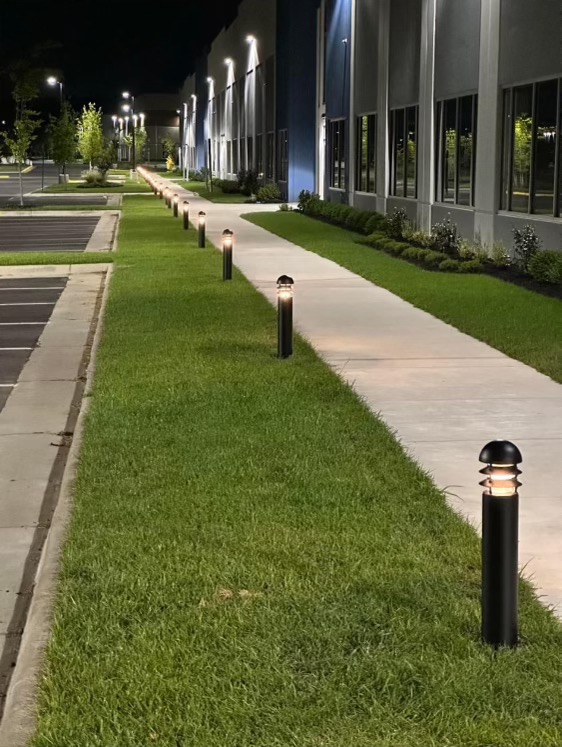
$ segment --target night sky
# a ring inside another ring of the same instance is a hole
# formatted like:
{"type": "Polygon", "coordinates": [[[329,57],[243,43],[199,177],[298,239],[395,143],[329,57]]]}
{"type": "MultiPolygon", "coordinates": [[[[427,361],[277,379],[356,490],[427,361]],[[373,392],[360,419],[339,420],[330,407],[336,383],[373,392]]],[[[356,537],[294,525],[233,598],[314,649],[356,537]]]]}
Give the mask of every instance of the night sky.
{"type": "MultiPolygon", "coordinates": [[[[182,0],[178,2],[147,2],[139,0],[0,0],[0,70],[15,58],[28,55],[34,45],[50,41],[60,45],[44,53],[44,61],[49,73],[62,76],[66,93],[76,109],[91,100],[103,108],[106,113],[112,113],[120,99],[120,93],[127,89],[137,94],[145,92],[175,92],[192,71],[195,60],[225,24],[233,18],[240,0],[182,0]]],[[[0,79],[0,119],[11,119],[10,85],[4,74],[0,79]]],[[[44,112],[57,110],[57,90],[45,86],[44,95],[33,105],[44,112]]]]}

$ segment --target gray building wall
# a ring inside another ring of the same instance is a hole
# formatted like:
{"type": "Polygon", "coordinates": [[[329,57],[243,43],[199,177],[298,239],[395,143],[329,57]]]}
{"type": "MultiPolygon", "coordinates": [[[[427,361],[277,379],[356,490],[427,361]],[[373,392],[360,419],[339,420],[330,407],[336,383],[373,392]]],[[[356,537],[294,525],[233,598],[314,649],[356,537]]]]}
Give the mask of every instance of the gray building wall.
{"type": "Polygon", "coordinates": [[[368,75],[363,74],[355,76],[354,101],[356,115],[367,113],[376,112],[377,106],[378,85],[377,85],[378,47],[379,6],[378,0],[357,0],[356,11],[355,70],[371,71],[368,75]]]}
{"type": "Polygon", "coordinates": [[[437,0],[435,56],[435,98],[439,100],[477,91],[479,79],[480,26],[481,0],[437,0]]]}
{"type": "MultiPolygon", "coordinates": [[[[392,0],[390,10],[389,105],[391,109],[418,103],[419,93],[420,63],[421,23],[422,0],[392,0]]],[[[364,73],[369,74],[367,68],[364,73]]]]}
{"type": "Polygon", "coordinates": [[[550,76],[560,75],[562,71],[562,8],[560,0],[496,0],[501,3],[500,18],[500,62],[499,83],[503,86],[531,81],[550,76]]]}

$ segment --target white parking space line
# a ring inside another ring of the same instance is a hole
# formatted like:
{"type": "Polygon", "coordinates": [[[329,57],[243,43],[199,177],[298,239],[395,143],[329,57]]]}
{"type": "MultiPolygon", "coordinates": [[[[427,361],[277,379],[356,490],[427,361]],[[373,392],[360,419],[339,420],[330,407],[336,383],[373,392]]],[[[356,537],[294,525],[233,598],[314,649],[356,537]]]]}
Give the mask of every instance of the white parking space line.
{"type": "Polygon", "coordinates": [[[0,388],[13,388],[17,385],[13,384],[0,384],[0,388]]]}
{"type": "Polygon", "coordinates": [[[57,303],[56,302],[22,302],[4,303],[0,303],[0,307],[24,306],[53,306],[57,303]]]}
{"type": "Polygon", "coordinates": [[[0,326],[21,326],[36,325],[43,326],[47,323],[45,322],[0,322],[0,326]]]}
{"type": "Polygon", "coordinates": [[[34,348],[32,347],[0,347],[0,352],[3,351],[24,351],[31,350],[34,348]]]}
{"type": "Polygon", "coordinates": [[[27,291],[60,290],[64,290],[65,286],[47,286],[25,287],[19,287],[11,286],[13,287],[7,286],[9,287],[0,287],[0,292],[5,291],[27,291]]]}

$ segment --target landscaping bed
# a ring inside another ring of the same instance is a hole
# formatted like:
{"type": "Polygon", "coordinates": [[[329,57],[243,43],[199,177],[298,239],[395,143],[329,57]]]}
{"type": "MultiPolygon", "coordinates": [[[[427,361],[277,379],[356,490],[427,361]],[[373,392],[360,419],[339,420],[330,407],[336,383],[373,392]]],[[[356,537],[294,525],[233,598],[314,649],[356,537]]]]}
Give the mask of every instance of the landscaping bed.
{"type": "MultiPolygon", "coordinates": [[[[235,271],[232,283],[221,282],[221,254],[197,249],[195,231],[186,234],[159,201],[127,197],[80,463],[72,522],[65,550],[53,632],[40,691],[39,725],[33,747],[245,746],[262,747],[443,747],[540,747],[562,743],[559,709],[562,628],[522,584],[521,625],[525,643],[517,650],[493,651],[479,642],[480,548],[475,532],[446,506],[444,497],[406,456],[387,430],[300,338],[296,340],[293,360],[277,360],[275,309],[235,271]]],[[[285,214],[281,217],[308,223],[307,218],[285,214]]]]}
{"type": "Polygon", "coordinates": [[[407,301],[464,332],[529,365],[562,383],[562,305],[557,299],[544,296],[484,274],[471,274],[431,272],[382,252],[369,250],[357,243],[357,233],[324,223],[296,212],[276,212],[247,215],[247,219],[294,243],[334,261],[353,272],[389,290],[407,301]]]}

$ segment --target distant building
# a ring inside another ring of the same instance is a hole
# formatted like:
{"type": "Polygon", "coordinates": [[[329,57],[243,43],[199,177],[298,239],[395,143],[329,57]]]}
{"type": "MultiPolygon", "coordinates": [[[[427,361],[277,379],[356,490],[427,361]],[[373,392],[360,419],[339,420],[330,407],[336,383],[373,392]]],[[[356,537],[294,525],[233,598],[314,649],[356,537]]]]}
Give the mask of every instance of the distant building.
{"type": "Polygon", "coordinates": [[[562,58],[560,54],[562,19],[559,0],[257,0],[243,0],[235,20],[218,35],[181,90],[183,124],[182,143],[186,168],[209,167],[220,178],[233,178],[240,169],[255,169],[264,183],[277,182],[286,198],[294,201],[303,187],[319,193],[323,198],[385,213],[400,206],[422,230],[451,215],[463,236],[490,244],[499,239],[510,245],[513,227],[531,222],[547,248],[562,248],[562,58]]]}
{"type": "MultiPolygon", "coordinates": [[[[176,94],[142,94],[135,97],[135,114],[138,118],[136,123],[141,127],[143,123],[147,133],[147,140],[144,157],[145,161],[162,161],[165,157],[165,153],[162,143],[164,139],[170,138],[177,143],[179,154],[179,146],[181,139],[180,97],[176,94]]],[[[131,157],[128,149],[123,143],[123,137],[132,132],[132,120],[122,112],[114,117],[108,115],[104,116],[104,130],[106,137],[112,137],[120,143],[119,150],[119,161],[130,161],[131,157]]]]}

